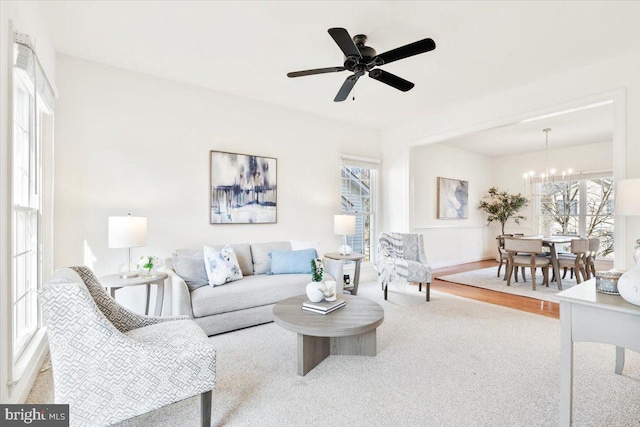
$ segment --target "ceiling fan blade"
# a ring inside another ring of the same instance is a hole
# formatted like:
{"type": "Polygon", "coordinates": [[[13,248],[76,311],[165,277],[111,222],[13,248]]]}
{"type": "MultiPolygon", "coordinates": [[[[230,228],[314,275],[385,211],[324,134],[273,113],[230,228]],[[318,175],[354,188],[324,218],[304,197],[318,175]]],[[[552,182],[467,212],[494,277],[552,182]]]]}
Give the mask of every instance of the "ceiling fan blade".
{"type": "Polygon", "coordinates": [[[406,80],[393,74],[380,69],[374,69],[369,72],[369,77],[379,81],[395,88],[404,92],[411,90],[415,85],[413,83],[406,80]]]}
{"type": "Polygon", "coordinates": [[[347,77],[334,99],[334,102],[340,102],[345,100],[348,96],[351,91],[359,78],[365,73],[363,72],[358,72],[348,77],[347,77]]]}
{"type": "Polygon", "coordinates": [[[436,48],[435,42],[429,38],[421,40],[383,53],[376,57],[377,61],[376,60],[377,65],[385,64],[402,59],[412,56],[430,51],[436,48]]]}
{"type": "Polygon", "coordinates": [[[328,68],[313,69],[300,71],[292,72],[287,73],[287,76],[291,78],[312,75],[319,74],[337,72],[341,72],[347,69],[343,67],[326,67],[328,68]]]}
{"type": "Polygon", "coordinates": [[[330,28],[328,32],[340,48],[346,57],[353,56],[360,58],[363,58],[359,50],[354,43],[353,40],[345,28],[330,28]]]}

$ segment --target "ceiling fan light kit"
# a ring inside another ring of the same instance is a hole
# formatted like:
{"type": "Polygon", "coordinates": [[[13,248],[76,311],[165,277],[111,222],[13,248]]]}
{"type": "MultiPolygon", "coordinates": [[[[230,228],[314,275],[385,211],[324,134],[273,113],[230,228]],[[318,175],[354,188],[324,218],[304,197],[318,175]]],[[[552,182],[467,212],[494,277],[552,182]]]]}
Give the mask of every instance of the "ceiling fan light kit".
{"type": "Polygon", "coordinates": [[[358,79],[366,73],[373,79],[379,81],[404,92],[411,90],[415,84],[386,71],[376,68],[388,63],[434,50],[436,46],[434,41],[428,38],[388,51],[379,55],[372,47],[366,46],[367,36],[360,33],[352,38],[345,28],[330,28],[328,32],[342,51],[345,58],[343,66],[331,67],[291,72],[286,75],[290,78],[345,71],[354,73],[345,79],[334,100],[336,102],[344,101],[349,95],[358,79]]]}

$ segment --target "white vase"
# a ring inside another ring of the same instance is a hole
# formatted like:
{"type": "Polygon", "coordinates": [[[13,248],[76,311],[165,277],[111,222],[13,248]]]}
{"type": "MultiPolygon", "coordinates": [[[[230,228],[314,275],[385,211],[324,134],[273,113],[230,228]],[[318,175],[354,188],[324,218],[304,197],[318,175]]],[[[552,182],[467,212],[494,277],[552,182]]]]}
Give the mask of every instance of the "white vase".
{"type": "Polygon", "coordinates": [[[307,296],[311,302],[320,302],[324,299],[324,295],[322,291],[318,288],[318,284],[322,282],[311,282],[307,285],[306,290],[306,292],[307,296]]]}
{"type": "Polygon", "coordinates": [[[619,279],[617,285],[619,294],[629,303],[640,306],[640,262],[638,262],[634,268],[624,273],[619,279]]]}

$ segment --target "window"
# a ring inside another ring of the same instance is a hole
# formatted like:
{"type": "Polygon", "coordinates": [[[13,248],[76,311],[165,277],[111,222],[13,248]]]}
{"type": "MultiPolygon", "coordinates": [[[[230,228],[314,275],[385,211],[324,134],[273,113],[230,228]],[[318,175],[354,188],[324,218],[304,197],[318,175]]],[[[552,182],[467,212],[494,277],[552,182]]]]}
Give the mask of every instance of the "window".
{"type": "Polygon", "coordinates": [[[353,252],[365,254],[364,262],[373,261],[375,254],[375,243],[372,248],[372,242],[375,242],[375,211],[377,196],[377,174],[379,166],[379,160],[343,155],[341,161],[341,177],[340,208],[342,213],[356,215],[356,231],[355,235],[347,237],[347,242],[352,248],[353,252]]]}
{"type": "Polygon", "coordinates": [[[53,91],[31,47],[27,36],[16,33],[14,37],[14,64],[12,76],[13,85],[11,181],[12,214],[11,221],[11,251],[12,353],[14,364],[21,355],[40,326],[37,294],[42,274],[42,240],[40,231],[42,219],[42,125],[43,114],[49,114],[53,105],[53,91]]]}
{"type": "Polygon", "coordinates": [[[553,234],[585,236],[591,238],[600,238],[600,247],[598,256],[613,258],[614,250],[614,217],[613,213],[614,199],[614,183],[610,172],[606,173],[594,173],[582,175],[580,180],[564,181],[558,181],[544,184],[543,193],[539,198],[540,206],[540,225],[542,234],[549,226],[553,234]]]}

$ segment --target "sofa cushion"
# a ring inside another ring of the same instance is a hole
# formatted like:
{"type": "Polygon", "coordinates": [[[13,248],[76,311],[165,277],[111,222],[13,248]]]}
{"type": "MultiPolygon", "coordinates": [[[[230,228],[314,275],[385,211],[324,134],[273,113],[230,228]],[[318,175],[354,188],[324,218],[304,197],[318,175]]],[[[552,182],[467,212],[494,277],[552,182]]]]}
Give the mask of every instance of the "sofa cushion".
{"type": "Polygon", "coordinates": [[[205,267],[210,285],[215,286],[223,285],[230,282],[241,279],[243,276],[241,271],[234,250],[228,245],[219,250],[209,246],[204,246],[203,252],[204,254],[205,267]]]}
{"type": "Polygon", "coordinates": [[[186,283],[190,291],[192,291],[200,287],[208,285],[209,283],[204,264],[204,260],[202,250],[193,250],[181,249],[172,255],[172,266],[174,270],[186,283]]]}
{"type": "MultiPolygon", "coordinates": [[[[250,276],[223,286],[213,287],[206,286],[195,290],[191,295],[193,313],[196,318],[228,312],[276,303],[287,298],[305,294],[307,285],[311,280],[311,274],[263,275],[250,276]]],[[[330,275],[325,274],[324,280],[334,280],[330,275]]]]}
{"type": "Polygon", "coordinates": [[[320,252],[321,253],[320,249],[320,245],[321,245],[320,241],[293,240],[290,241],[291,245],[291,249],[294,250],[311,249],[315,249],[319,255],[320,252]]]}
{"type": "Polygon", "coordinates": [[[253,243],[250,245],[251,249],[251,254],[253,262],[253,274],[265,274],[271,270],[271,259],[269,255],[272,250],[291,250],[291,242],[267,242],[265,243],[253,243]]]}
{"type": "Polygon", "coordinates": [[[311,274],[311,261],[316,258],[317,254],[316,249],[306,249],[302,250],[293,250],[289,251],[273,250],[271,252],[271,269],[269,274],[311,274]]]}

